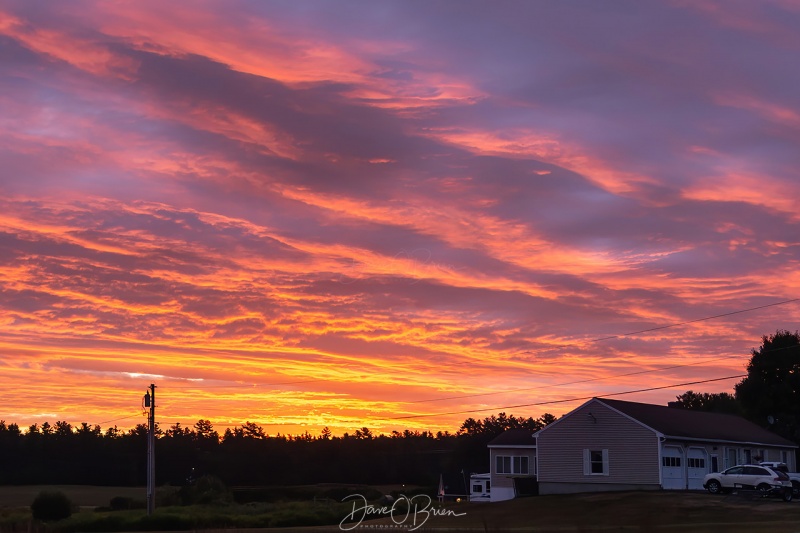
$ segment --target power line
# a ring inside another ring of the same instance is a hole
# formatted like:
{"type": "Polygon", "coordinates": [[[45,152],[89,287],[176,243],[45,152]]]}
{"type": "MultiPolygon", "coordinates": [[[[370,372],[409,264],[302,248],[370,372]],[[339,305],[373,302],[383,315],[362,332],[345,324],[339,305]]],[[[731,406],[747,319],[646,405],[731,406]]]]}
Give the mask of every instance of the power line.
{"type": "MultiPolygon", "coordinates": [[[[725,356],[721,357],[704,359],[696,362],[670,366],[627,373],[587,379],[561,383],[543,385],[527,388],[510,389],[502,391],[497,391],[486,393],[467,394],[463,395],[406,402],[410,404],[419,403],[426,403],[456,399],[461,399],[478,397],[541,389],[606,380],[613,378],[645,374],[686,367],[700,365],[706,363],[728,359],[736,356],[725,356]]],[[[769,353],[790,349],[796,349],[797,345],[792,345],[779,348],[770,349],[769,353]]]]}
{"type": "Polygon", "coordinates": [[[96,425],[101,425],[109,423],[118,421],[143,416],[140,414],[135,414],[137,415],[132,415],[118,418],[101,422],[100,422],[96,425]]]}
{"type": "Polygon", "coordinates": [[[698,365],[710,362],[728,359],[728,356],[716,358],[704,359],[698,362],[675,365],[654,369],[650,369],[627,373],[567,382],[553,384],[541,385],[533,387],[513,389],[483,393],[479,393],[421,400],[414,401],[405,403],[426,403],[449,400],[479,397],[534,390],[545,388],[556,387],[606,380],[619,377],[625,377],[650,373],[698,365]]]}
{"type": "MultiPolygon", "coordinates": [[[[750,312],[761,309],[784,305],[800,301],[800,297],[710,316],[620,334],[597,338],[584,341],[560,345],[548,348],[518,352],[520,354],[532,354],[572,347],[576,347],[619,338],[628,337],[644,333],[672,328],[694,323],[750,312]]],[[[204,389],[219,388],[252,388],[289,385],[306,383],[332,381],[324,379],[304,379],[292,381],[267,383],[250,382],[250,383],[235,382],[229,385],[205,385],[199,382],[197,386],[165,386],[172,390],[188,390],[200,388],[204,389]]],[[[460,397],[424,400],[408,403],[419,403],[462,398],[460,397]]],[[[694,365],[698,363],[679,365],[662,369],[651,370],[657,371],[694,365]]],[[[467,397],[499,394],[503,392],[492,392],[473,395],[462,396],[467,397]]],[[[452,365],[475,364],[474,360],[456,362],[452,365]]],[[[480,360],[508,360],[501,357],[484,357],[480,360]]],[[[595,380],[587,380],[554,385],[559,386],[593,381],[595,380]]],[[[612,377],[623,377],[638,374],[632,373],[612,377]]],[[[504,392],[513,392],[533,389],[517,389],[504,392]]],[[[642,371],[638,373],[646,373],[650,371],[642,371]]]]}
{"type": "MultiPolygon", "coordinates": [[[[626,377],[657,372],[674,369],[700,365],[706,363],[728,359],[729,356],[705,359],[696,362],[626,373],[574,381],[536,386],[483,393],[476,393],[404,402],[408,404],[424,403],[428,403],[458,399],[462,399],[496,395],[557,387],[606,380],[619,377],[626,377]]],[[[285,384],[325,381],[323,380],[303,380],[301,381],[287,382],[268,384],[260,384],[260,386],[271,386],[285,384]]],[[[251,385],[238,384],[234,385],[218,386],[222,388],[232,388],[238,386],[246,386],[250,389],[251,385]]],[[[185,389],[191,387],[164,387],[170,389],[185,389]]],[[[252,384],[253,388],[257,384],[252,384]]]]}
{"type": "MultiPolygon", "coordinates": [[[[534,390],[551,388],[569,385],[601,381],[613,378],[633,376],[698,365],[730,358],[730,356],[705,359],[697,362],[627,373],[554,384],[540,385],[535,387],[511,389],[486,393],[479,393],[405,402],[406,404],[427,403],[457,399],[462,399],[534,390]]],[[[657,390],[675,387],[742,377],[747,375],[740,375],[727,378],[722,378],[683,384],[679,384],[662,387],[617,393],[603,396],[595,396],[520,405],[526,406],[562,403],[595,397],[601,397],[628,394],[652,390],[657,390]]],[[[142,415],[137,414],[100,422],[98,425],[137,417],[142,415]]],[[[441,415],[458,414],[489,411],[493,409],[483,409],[448,413],[441,413],[441,415]]],[[[796,344],[777,348],[770,349],[769,353],[797,348],[796,344]]],[[[243,424],[214,424],[220,427],[238,427],[243,424]]],[[[435,414],[431,415],[411,415],[403,418],[410,418],[434,416],[439,416],[435,414]]],[[[499,407],[494,409],[508,409],[521,406],[511,406],[509,407],[499,407]]],[[[318,381],[316,380],[303,380],[307,381],[318,381]]]]}
{"type": "Polygon", "coordinates": [[[601,395],[597,395],[558,400],[547,401],[480,409],[418,415],[410,415],[395,417],[387,417],[388,420],[396,420],[433,417],[450,415],[474,413],[509,409],[571,402],[590,399],[595,397],[599,398],[623,395],[660,390],[732,379],[746,377],[747,373],[738,375],[724,377],[691,382],[680,383],[666,386],[648,388],[601,395]]]}
{"type": "MultiPolygon", "coordinates": [[[[416,415],[410,415],[391,417],[383,417],[384,420],[401,420],[463,414],[504,410],[525,407],[558,404],[586,400],[594,398],[602,398],[646,392],[721,381],[745,377],[748,374],[741,374],[731,376],[688,382],[674,384],[670,385],[610,393],[606,394],[577,397],[566,399],[537,402],[507,406],[494,407],[488,408],[437,413],[416,415]]],[[[244,424],[214,424],[215,427],[240,427],[244,424]]],[[[254,424],[258,424],[271,425],[269,423],[253,421],[254,424]]]]}
{"type": "MultiPolygon", "coordinates": [[[[607,376],[553,384],[540,385],[533,387],[529,387],[482,393],[476,393],[453,396],[434,398],[404,402],[407,404],[428,403],[458,399],[463,399],[497,395],[518,392],[551,388],[606,380],[621,377],[646,374],[700,365],[711,362],[726,360],[736,355],[703,359],[695,362],[669,366],[620,374],[615,374],[607,376]]],[[[772,349],[771,348],[770,352],[796,348],[795,345],[772,349]]],[[[285,382],[285,384],[292,383],[300,383],[308,381],[321,381],[319,380],[305,380],[297,382],[285,382]]],[[[263,386],[274,385],[272,384],[264,384],[263,386]]]]}
{"type": "Polygon", "coordinates": [[[247,383],[235,382],[229,385],[204,385],[200,383],[196,386],[181,386],[177,387],[166,385],[165,387],[171,390],[188,390],[202,388],[202,389],[217,388],[232,388],[236,387],[251,388],[286,385],[295,384],[325,381],[321,379],[304,379],[304,380],[270,383],[254,383],[256,382],[247,383]]]}
{"type": "MultiPolygon", "coordinates": [[[[763,305],[719,314],[686,321],[673,323],[620,334],[553,346],[536,350],[528,350],[516,352],[516,354],[528,354],[533,355],[544,352],[548,352],[567,348],[584,346],[604,341],[633,336],[648,332],[664,330],[681,326],[749,312],[772,307],[784,305],[800,301],[800,297],[781,301],[763,305]]],[[[488,361],[507,360],[507,358],[502,357],[482,357],[480,361],[488,361]]],[[[469,360],[454,363],[454,365],[474,364],[475,360],[469,360]]]]}
{"type": "Polygon", "coordinates": [[[604,337],[587,341],[589,343],[598,342],[628,336],[637,335],[643,333],[661,330],[685,325],[714,319],[753,311],[800,301],[800,297],[787,300],[750,308],[711,316],[672,324],[650,328],[623,334],[604,337]]]}
{"type": "MultiPolygon", "coordinates": [[[[593,339],[577,343],[567,344],[536,351],[527,351],[519,353],[536,353],[575,346],[590,344],[607,340],[637,335],[643,333],[667,329],[714,319],[792,303],[800,301],[800,297],[782,301],[700,318],[621,334],[593,339]]],[[[486,396],[554,387],[597,381],[617,377],[625,377],[697,365],[726,358],[727,357],[704,360],[699,362],[609,376],[555,384],[486,393],[481,393],[414,401],[405,403],[423,403],[486,396]]],[[[205,385],[178,387],[167,387],[173,390],[246,387],[251,388],[328,381],[323,379],[306,379],[293,381],[261,384],[257,383],[226,385],[205,385]]],[[[482,412],[499,409],[503,409],[560,403],[593,398],[587,397],[494,408],[490,409],[473,410],[425,415],[413,415],[392,418],[397,419],[417,418],[482,412]]],[[[621,395],[656,390],[723,380],[744,376],[744,375],[723,378],[617,393],[605,396],[621,395]]],[[[140,415],[131,415],[102,422],[99,424],[104,424],[136,417],[140,415]]]]}

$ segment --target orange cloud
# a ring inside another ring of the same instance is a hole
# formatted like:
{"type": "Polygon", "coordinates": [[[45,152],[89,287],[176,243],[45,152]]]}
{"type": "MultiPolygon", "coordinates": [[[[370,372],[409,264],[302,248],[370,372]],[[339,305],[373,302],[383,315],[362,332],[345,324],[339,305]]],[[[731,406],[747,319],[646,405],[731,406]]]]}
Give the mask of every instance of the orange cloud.
{"type": "MultiPolygon", "coordinates": [[[[9,351],[27,345],[27,355],[2,371],[12,384],[35,375],[36,386],[28,385],[23,396],[31,407],[29,420],[38,420],[32,413],[49,412],[37,397],[66,374],[87,372],[105,384],[98,397],[109,398],[121,387],[128,391],[153,378],[164,386],[164,398],[171,398],[164,415],[188,424],[188,413],[200,413],[204,397],[216,407],[203,416],[225,420],[258,420],[284,428],[312,427],[322,415],[302,415],[310,405],[327,413],[327,425],[345,430],[356,420],[383,430],[404,427],[393,419],[400,412],[411,414],[436,413],[428,407],[411,405],[397,399],[367,400],[382,396],[387,386],[410,391],[405,397],[497,391],[497,386],[487,386],[486,374],[503,383],[500,389],[530,384],[530,376],[540,384],[557,383],[565,364],[573,377],[596,377],[636,367],[663,366],[663,355],[649,357],[635,351],[590,355],[591,345],[564,350],[559,346],[576,342],[571,337],[538,338],[560,352],[557,364],[497,352],[470,330],[487,325],[464,315],[418,309],[404,318],[373,312],[363,316],[339,316],[333,309],[359,303],[350,296],[301,294],[268,273],[296,271],[291,261],[241,253],[235,255],[143,231],[114,228],[119,244],[107,247],[102,236],[80,237],[85,229],[70,221],[97,208],[173,221],[163,212],[168,206],[142,203],[132,206],[106,201],[90,207],[50,204],[59,221],[56,225],[47,216],[36,221],[6,212],[0,222],[1,229],[29,239],[69,244],[89,254],[106,254],[107,260],[59,260],[71,268],[104,268],[110,258],[145,257],[167,250],[176,253],[194,253],[213,268],[209,272],[187,275],[163,266],[135,268],[130,274],[147,276],[189,290],[211,290],[218,294],[237,294],[236,303],[211,317],[178,293],[153,304],[130,301],[130,297],[99,293],[90,285],[78,290],[56,274],[43,277],[33,268],[14,265],[4,268],[6,287],[24,291],[32,287],[60,303],[35,311],[0,314],[9,351]],[[282,311],[276,320],[247,307],[247,294],[254,289],[282,311]],[[169,386],[186,387],[186,378],[215,384],[205,394],[168,396],[169,386]],[[337,342],[356,341],[377,347],[373,355],[353,352],[337,342]],[[325,348],[302,346],[298,340],[327,337],[340,338],[325,348]],[[380,355],[382,343],[405,348],[405,355],[387,358],[380,355]],[[290,389],[276,396],[274,386],[257,384],[287,382],[290,389]],[[86,309],[85,315],[60,316],[67,309],[86,309]],[[128,331],[116,330],[121,321],[137,326],[128,331]],[[438,356],[422,356],[421,348],[438,356]],[[476,375],[475,364],[487,370],[476,375]],[[571,360],[569,350],[582,354],[571,360]],[[239,327],[251,322],[255,329],[239,327]]],[[[367,250],[284,238],[257,224],[216,214],[186,211],[177,217],[193,217],[220,231],[243,231],[261,238],[280,239],[289,247],[307,253],[304,272],[331,272],[345,258],[357,260],[363,280],[378,276],[402,276],[407,279],[434,280],[449,286],[484,287],[549,296],[534,286],[429,264],[415,264],[414,257],[383,257],[367,250]]],[[[81,416],[107,420],[109,409],[123,416],[134,408],[114,400],[105,408],[88,408],[91,397],[65,399],[61,417],[81,416]]],[[[514,246],[531,252],[535,247],[522,232],[503,234],[501,226],[497,248],[490,248],[506,261],[534,268],[514,246]]],[[[370,220],[389,221],[390,214],[372,206],[306,197],[302,200],[370,220]]],[[[617,280],[587,259],[587,274],[618,288],[652,286],[653,277],[625,275],[617,280]]],[[[659,333],[660,338],[710,334],[747,340],[733,328],[696,324],[679,333],[659,333]]],[[[625,312],[653,324],[681,320],[676,316],[634,302],[625,312]]],[[[709,280],[665,280],[660,283],[688,300],[709,280]]],[[[489,403],[483,398],[454,402],[461,410],[519,403],[519,395],[509,394],[489,403]]],[[[425,217],[423,211],[413,213],[420,229],[448,237],[445,219],[425,217]]],[[[455,415],[421,420],[417,423],[451,430],[463,417],[455,415]]],[[[578,385],[548,392],[549,398],[568,398],[585,390],[578,385]]],[[[489,326],[496,337],[525,335],[520,329],[489,326]]],[[[597,383],[596,391],[613,391],[625,387],[626,381],[614,380],[612,384],[597,383]]],[[[697,346],[670,355],[671,362],[693,357],[697,346]]],[[[494,228],[490,218],[479,227],[494,228]]],[[[467,216],[456,211],[445,216],[467,216]]]]}
{"type": "Polygon", "coordinates": [[[708,177],[689,186],[683,192],[683,196],[688,199],[709,202],[740,202],[767,208],[781,212],[785,216],[797,220],[798,215],[794,199],[800,192],[800,188],[794,183],[787,183],[766,176],[748,173],[743,173],[732,170],[727,172],[723,170],[721,175],[708,177]]]}
{"type": "Polygon", "coordinates": [[[500,155],[511,157],[533,158],[549,164],[557,165],[580,174],[597,186],[611,193],[623,196],[634,196],[639,185],[657,183],[653,178],[629,172],[591,155],[585,148],[563,140],[557,135],[517,128],[500,132],[475,130],[429,130],[425,133],[431,137],[466,149],[474,153],[489,155],[500,155]]]}
{"type": "MultiPolygon", "coordinates": [[[[553,60],[538,58],[550,89],[521,74],[513,54],[496,52],[488,69],[477,56],[454,66],[430,46],[391,37],[338,36],[249,14],[204,3],[192,9],[159,2],[141,6],[108,3],[76,15],[59,6],[51,17],[2,15],[0,32],[23,48],[9,70],[8,94],[0,95],[0,134],[6,172],[0,209],[0,378],[14,394],[5,406],[21,424],[62,419],[127,427],[141,420],[140,401],[146,384],[158,382],[162,426],[208,418],[220,427],[255,420],[273,434],[330,428],[339,433],[367,425],[380,433],[402,428],[455,430],[463,419],[527,403],[564,402],[513,409],[516,416],[566,412],[584,397],[740,371],[748,349],[777,319],[767,313],[736,319],[692,322],[664,330],[642,331],[769,300],[800,287],[800,270],[792,259],[796,185],[759,168],[764,159],[730,158],[722,141],[713,137],[674,138],[668,128],[654,135],[653,160],[609,155],[595,138],[606,131],[576,135],[575,124],[520,122],[521,87],[557,91],[582,68],[598,69],[604,104],[589,111],[619,127],[621,143],[641,132],[626,105],[634,87],[638,103],[684,101],[652,76],[649,58],[662,58],[665,78],[672,76],[671,49],[642,51],[648,65],[637,67],[619,50],[594,52],[595,39],[571,42],[580,57],[553,41],[553,60]],[[567,198],[593,197],[585,205],[542,205],[549,214],[533,212],[512,184],[529,179],[563,193],[561,176],[578,173],[567,198]],[[773,234],[748,219],[700,216],[705,207],[723,208],[734,200],[788,222],[773,234]],[[680,183],[646,173],[675,158],[706,167],[671,167],[657,175],[681,175],[680,183]],[[608,226],[598,219],[621,205],[633,207],[636,215],[616,217],[608,226]],[[732,272],[726,268],[747,256],[761,260],[732,272]]],[[[714,97],[714,113],[743,109],[772,127],[796,131],[799,114],[778,99],[749,97],[734,90],[714,97]]],[[[663,403],[682,390],[639,396],[663,403]]],[[[785,307],[779,320],[797,321],[798,309],[785,307]]]]}
{"type": "Polygon", "coordinates": [[[131,80],[138,66],[136,62],[132,60],[113,53],[105,45],[86,39],[77,38],[72,34],[51,29],[34,27],[16,17],[7,13],[1,13],[0,18],[0,32],[19,41],[32,50],[58,60],[63,61],[79,69],[96,75],[116,77],[131,80]]]}

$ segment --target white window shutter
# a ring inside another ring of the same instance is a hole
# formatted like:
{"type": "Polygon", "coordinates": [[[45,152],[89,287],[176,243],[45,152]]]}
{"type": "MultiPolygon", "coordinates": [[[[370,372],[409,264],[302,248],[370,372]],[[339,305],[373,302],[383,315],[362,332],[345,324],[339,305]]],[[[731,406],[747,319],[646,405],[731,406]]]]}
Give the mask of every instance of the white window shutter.
{"type": "Polygon", "coordinates": [[[603,475],[608,476],[609,474],[609,450],[607,449],[603,449],[602,451],[603,469],[603,475]]]}
{"type": "Polygon", "coordinates": [[[591,453],[589,449],[583,449],[583,471],[584,475],[591,475],[591,453]]]}

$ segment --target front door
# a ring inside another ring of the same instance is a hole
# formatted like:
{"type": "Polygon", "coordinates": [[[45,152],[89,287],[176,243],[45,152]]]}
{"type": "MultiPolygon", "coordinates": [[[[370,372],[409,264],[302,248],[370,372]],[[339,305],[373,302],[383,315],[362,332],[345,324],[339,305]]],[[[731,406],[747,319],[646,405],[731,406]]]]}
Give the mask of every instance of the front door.
{"type": "Polygon", "coordinates": [[[752,455],[751,450],[745,448],[744,453],[744,464],[752,464],[752,455]]]}
{"type": "Polygon", "coordinates": [[[727,448],[726,453],[726,469],[738,465],[737,452],[737,448],[727,448]]]}

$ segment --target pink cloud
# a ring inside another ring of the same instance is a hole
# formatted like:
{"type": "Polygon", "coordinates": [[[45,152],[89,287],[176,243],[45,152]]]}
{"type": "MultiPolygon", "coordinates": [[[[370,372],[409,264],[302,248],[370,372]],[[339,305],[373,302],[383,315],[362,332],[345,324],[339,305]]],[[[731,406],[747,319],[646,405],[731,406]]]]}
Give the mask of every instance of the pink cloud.
{"type": "MultiPolygon", "coordinates": [[[[798,288],[797,141],[800,105],[791,89],[797,39],[785,31],[796,15],[787,7],[722,6],[718,3],[576,8],[567,5],[457,8],[452,4],[314,5],[200,2],[190,9],[168,3],[108,4],[87,1],[38,11],[23,3],[5,9],[0,20],[0,108],[0,294],[0,377],[20,394],[6,407],[24,424],[43,420],[43,414],[94,422],[130,417],[148,381],[157,380],[170,404],[164,416],[187,424],[202,416],[224,425],[250,420],[288,431],[311,429],[455,429],[467,412],[490,413],[494,407],[573,398],[737,373],[762,334],[795,325],[800,313],[795,304],[700,322],[690,321],[777,301],[798,288]],[[96,381],[95,396],[79,396],[62,383],[88,377],[96,381]],[[620,334],[689,321],[679,327],[626,336],[620,334]]],[[[528,416],[567,411],[574,401],[514,413],[528,416]]],[[[639,397],[663,403],[683,390],[664,390],[639,397]]],[[[727,383],[709,383],[709,389],[731,390],[727,383]]]]}

